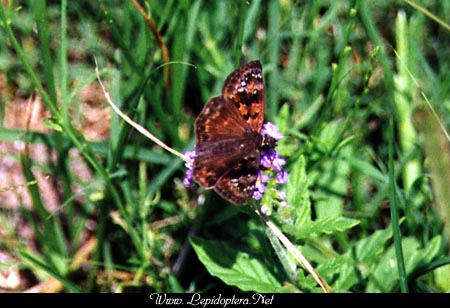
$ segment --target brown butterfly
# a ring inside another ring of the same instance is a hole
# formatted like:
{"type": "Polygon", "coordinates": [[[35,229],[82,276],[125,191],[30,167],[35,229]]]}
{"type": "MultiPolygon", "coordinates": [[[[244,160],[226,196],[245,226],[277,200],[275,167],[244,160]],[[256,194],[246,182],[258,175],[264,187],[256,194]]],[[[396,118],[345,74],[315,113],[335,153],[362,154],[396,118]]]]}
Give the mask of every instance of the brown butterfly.
{"type": "Polygon", "coordinates": [[[264,118],[264,92],[263,75],[261,63],[257,60],[248,63],[231,73],[225,81],[221,95],[213,97],[209,100],[195,122],[196,144],[193,166],[193,179],[205,188],[213,188],[224,198],[235,204],[245,204],[252,198],[260,167],[261,149],[266,146],[274,147],[275,141],[269,137],[261,135],[261,130],[264,118]]]}

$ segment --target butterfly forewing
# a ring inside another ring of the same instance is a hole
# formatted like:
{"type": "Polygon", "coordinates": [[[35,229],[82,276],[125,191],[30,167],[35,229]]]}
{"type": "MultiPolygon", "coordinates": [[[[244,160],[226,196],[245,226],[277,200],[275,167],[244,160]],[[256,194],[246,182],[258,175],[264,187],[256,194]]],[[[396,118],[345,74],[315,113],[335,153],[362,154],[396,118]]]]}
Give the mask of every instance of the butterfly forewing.
{"type": "Polygon", "coordinates": [[[222,91],[222,95],[211,98],[195,121],[196,143],[196,156],[194,160],[193,176],[196,181],[205,188],[213,188],[226,199],[237,204],[245,204],[252,196],[260,165],[260,149],[262,142],[262,137],[260,133],[264,116],[264,91],[261,65],[259,61],[253,61],[243,66],[229,75],[226,80],[222,91]]]}
{"type": "Polygon", "coordinates": [[[222,142],[227,139],[233,139],[244,136],[245,132],[251,131],[250,125],[242,120],[242,117],[237,108],[232,104],[226,102],[223,96],[217,96],[210,99],[201,112],[195,121],[196,145],[200,147],[209,142],[222,142]]]}
{"type": "Polygon", "coordinates": [[[255,132],[260,132],[264,119],[264,87],[261,63],[258,61],[253,61],[246,64],[228,76],[224,84],[222,91],[223,96],[225,97],[226,101],[231,102],[237,107],[242,117],[251,127],[255,132]]]}

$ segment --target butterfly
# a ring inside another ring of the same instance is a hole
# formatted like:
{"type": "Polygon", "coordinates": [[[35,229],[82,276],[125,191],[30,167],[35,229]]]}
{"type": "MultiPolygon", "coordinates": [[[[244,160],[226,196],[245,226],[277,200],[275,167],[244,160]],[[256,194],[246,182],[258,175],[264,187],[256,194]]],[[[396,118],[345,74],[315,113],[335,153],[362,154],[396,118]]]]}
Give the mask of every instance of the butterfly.
{"type": "Polygon", "coordinates": [[[223,197],[234,204],[247,204],[253,195],[260,168],[261,151],[263,147],[274,147],[274,140],[261,134],[264,118],[264,110],[265,106],[264,93],[263,73],[260,61],[256,60],[243,65],[233,72],[226,78],[222,90],[222,94],[211,98],[206,104],[196,120],[194,125],[196,137],[195,157],[193,163],[193,179],[203,187],[207,189],[212,188],[223,197]]]}

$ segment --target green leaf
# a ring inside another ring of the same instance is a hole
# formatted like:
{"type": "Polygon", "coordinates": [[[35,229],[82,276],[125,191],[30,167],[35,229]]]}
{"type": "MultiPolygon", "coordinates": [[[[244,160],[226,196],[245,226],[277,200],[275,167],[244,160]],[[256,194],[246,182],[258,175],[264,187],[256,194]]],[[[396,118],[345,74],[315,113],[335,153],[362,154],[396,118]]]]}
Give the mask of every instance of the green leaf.
{"type": "Polygon", "coordinates": [[[319,265],[316,269],[320,276],[326,280],[326,281],[330,281],[333,277],[346,262],[344,258],[338,257],[340,258],[329,259],[319,265]]]}
{"type": "Polygon", "coordinates": [[[280,110],[276,118],[276,122],[279,128],[281,133],[284,134],[288,133],[290,127],[289,126],[289,121],[290,117],[289,106],[286,102],[280,109],[280,110]]]}
{"type": "Polygon", "coordinates": [[[235,286],[243,291],[264,292],[277,292],[281,290],[282,286],[272,274],[259,259],[249,254],[234,249],[222,242],[217,242],[206,240],[196,237],[191,237],[190,241],[199,259],[204,265],[210,274],[220,279],[229,285],[235,286]]]}
{"type": "Polygon", "coordinates": [[[377,231],[370,236],[366,238],[359,240],[354,247],[348,250],[342,257],[343,266],[340,270],[340,274],[333,287],[334,289],[343,290],[349,290],[354,285],[367,277],[371,273],[373,273],[373,268],[376,263],[378,263],[380,257],[384,251],[386,243],[392,236],[392,232],[391,227],[385,230],[377,231]]]}
{"type": "Polygon", "coordinates": [[[337,145],[341,141],[341,137],[340,132],[342,132],[345,123],[341,121],[333,121],[335,122],[330,122],[326,124],[326,125],[322,130],[319,137],[318,142],[323,148],[325,152],[329,152],[333,150],[333,146],[337,145]]]}
{"type": "Polygon", "coordinates": [[[18,251],[19,255],[27,261],[30,262],[31,265],[36,267],[58,280],[60,282],[61,282],[64,287],[71,292],[78,293],[83,292],[83,290],[78,286],[65,277],[59,273],[55,271],[43,261],[41,260],[37,257],[32,255],[27,252],[23,251],[18,251]]]}
{"type": "Polygon", "coordinates": [[[375,167],[369,162],[358,157],[352,153],[344,153],[344,157],[343,158],[347,160],[352,168],[368,176],[368,177],[381,183],[387,183],[388,181],[387,177],[378,169],[375,167]]]}
{"type": "Polygon", "coordinates": [[[309,198],[308,187],[308,179],[306,175],[305,166],[305,160],[303,156],[300,156],[289,174],[289,179],[286,185],[286,198],[289,208],[285,210],[290,214],[295,215],[294,219],[295,223],[295,227],[299,228],[307,224],[311,221],[311,207],[309,198]],[[295,213],[292,213],[292,210],[295,210],[295,213]]]}
{"type": "Polygon", "coordinates": [[[346,254],[348,255],[354,255],[357,261],[365,263],[370,266],[377,262],[379,256],[384,252],[386,243],[392,236],[392,231],[390,227],[385,230],[381,230],[377,231],[370,236],[361,240],[357,242],[356,246],[355,253],[351,251],[346,254]]]}
{"type": "MultiPolygon", "coordinates": [[[[367,287],[367,291],[372,293],[377,292],[388,292],[392,290],[396,284],[397,286],[399,278],[398,271],[398,265],[396,259],[395,253],[394,246],[390,246],[384,254],[377,265],[373,271],[373,275],[369,281],[367,287]]],[[[418,249],[419,243],[411,238],[407,239],[403,238],[402,243],[403,251],[405,259],[405,265],[409,264],[411,265],[412,258],[411,257],[414,252],[418,249]]]]}
{"type": "Polygon", "coordinates": [[[345,154],[349,156],[355,156],[354,150],[351,147],[341,148],[339,157],[335,157],[328,159],[322,163],[321,168],[316,170],[309,175],[315,179],[314,187],[322,187],[322,189],[317,189],[313,196],[315,203],[316,214],[318,218],[339,217],[343,215],[343,198],[341,197],[347,195],[350,184],[349,181],[351,169],[348,160],[340,158],[340,156],[345,154]]]}
{"type": "Polygon", "coordinates": [[[450,265],[445,265],[447,266],[442,266],[436,269],[434,273],[435,278],[437,284],[441,290],[447,293],[450,292],[450,265]]]}
{"type": "MultiPolygon", "coordinates": [[[[371,293],[376,292],[392,292],[399,282],[399,278],[394,246],[390,246],[386,251],[375,268],[367,286],[367,292],[371,293]]],[[[407,275],[411,274],[414,270],[423,265],[428,264],[437,256],[441,245],[441,237],[437,236],[431,240],[425,248],[420,249],[420,243],[414,238],[402,238],[403,255],[404,255],[406,271],[407,275]]]]}
{"type": "Polygon", "coordinates": [[[297,228],[291,225],[283,224],[283,231],[289,234],[294,236],[298,239],[305,239],[323,234],[331,234],[337,232],[341,232],[349,229],[359,224],[359,220],[342,217],[329,217],[304,224],[301,228],[297,228]]]}
{"type": "Polygon", "coordinates": [[[296,237],[305,238],[322,234],[331,234],[337,232],[341,232],[351,228],[359,224],[359,220],[342,217],[332,218],[334,217],[329,217],[321,220],[314,221],[298,230],[296,237]]]}
{"type": "Polygon", "coordinates": [[[423,250],[421,253],[423,259],[423,263],[426,264],[437,258],[441,249],[443,238],[439,235],[433,238],[423,250]]]}
{"type": "Polygon", "coordinates": [[[50,129],[60,132],[64,131],[63,130],[61,125],[59,121],[56,119],[52,117],[48,118],[47,117],[44,121],[45,126],[46,126],[50,129]]]}

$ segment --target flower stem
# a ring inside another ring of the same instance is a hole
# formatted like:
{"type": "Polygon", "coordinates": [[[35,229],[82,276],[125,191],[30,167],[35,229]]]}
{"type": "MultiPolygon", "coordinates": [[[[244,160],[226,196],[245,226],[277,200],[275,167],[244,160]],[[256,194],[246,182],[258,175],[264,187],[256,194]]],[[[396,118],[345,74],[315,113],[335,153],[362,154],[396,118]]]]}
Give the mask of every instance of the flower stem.
{"type": "Polygon", "coordinates": [[[100,78],[99,73],[98,67],[96,61],[96,66],[95,70],[97,78],[102,88],[105,97],[107,101],[113,109],[119,116],[133,127],[139,132],[143,135],[151,140],[169,152],[191,164],[194,162],[190,158],[168,146],[155,136],[152,134],[142,126],[132,120],[117,107],[112,101],[109,94],[106,90],[100,78]]]}
{"type": "Polygon", "coordinates": [[[257,215],[262,218],[266,225],[281,242],[290,253],[292,254],[302,267],[310,273],[323,290],[326,293],[330,293],[330,288],[323,278],[316,272],[314,268],[309,262],[287,237],[282,233],[280,229],[269,220],[268,220],[266,216],[261,213],[258,209],[254,209],[257,215]]]}

